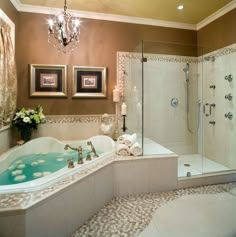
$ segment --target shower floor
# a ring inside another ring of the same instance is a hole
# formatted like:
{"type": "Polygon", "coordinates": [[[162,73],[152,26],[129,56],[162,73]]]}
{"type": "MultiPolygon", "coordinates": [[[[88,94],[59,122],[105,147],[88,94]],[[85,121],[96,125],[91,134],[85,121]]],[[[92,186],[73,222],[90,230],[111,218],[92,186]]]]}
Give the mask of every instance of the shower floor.
{"type": "Polygon", "coordinates": [[[187,176],[187,172],[191,172],[191,176],[194,175],[199,175],[203,173],[217,172],[221,171],[225,171],[230,170],[230,169],[220,164],[205,157],[201,158],[203,157],[199,154],[190,154],[186,155],[180,155],[178,159],[178,177],[185,177],[187,176]],[[191,166],[186,166],[186,165],[190,165],[191,166]]]}
{"type": "MultiPolygon", "coordinates": [[[[198,175],[205,173],[217,172],[230,170],[230,168],[226,167],[225,166],[220,164],[205,157],[203,157],[199,154],[189,154],[185,155],[179,155],[178,160],[178,177],[185,177],[187,176],[187,172],[191,172],[191,176],[198,175]]],[[[165,155],[174,154],[172,151],[150,139],[145,137],[144,140],[144,155],[154,155],[156,154],[161,155],[165,155]]],[[[139,142],[140,142],[141,145],[141,139],[139,142]]]]}

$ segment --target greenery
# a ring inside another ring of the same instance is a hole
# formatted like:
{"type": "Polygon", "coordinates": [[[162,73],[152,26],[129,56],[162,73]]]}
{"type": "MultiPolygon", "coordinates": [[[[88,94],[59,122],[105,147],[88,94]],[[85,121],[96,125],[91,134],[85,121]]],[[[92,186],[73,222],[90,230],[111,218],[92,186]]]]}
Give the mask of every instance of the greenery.
{"type": "Polygon", "coordinates": [[[32,129],[37,129],[39,124],[47,122],[44,115],[42,106],[38,105],[35,109],[28,109],[22,108],[18,110],[17,111],[14,116],[12,122],[12,126],[16,128],[17,130],[21,132],[25,130],[32,129]]]}

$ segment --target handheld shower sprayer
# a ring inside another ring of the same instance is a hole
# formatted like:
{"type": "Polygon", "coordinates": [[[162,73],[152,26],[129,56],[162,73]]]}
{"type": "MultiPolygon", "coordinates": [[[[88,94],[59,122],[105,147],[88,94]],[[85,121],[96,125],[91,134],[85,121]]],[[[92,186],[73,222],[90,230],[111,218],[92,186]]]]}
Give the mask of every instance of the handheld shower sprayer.
{"type": "Polygon", "coordinates": [[[184,73],[185,71],[186,82],[189,82],[189,65],[190,67],[189,63],[186,63],[186,65],[183,69],[184,73]]]}

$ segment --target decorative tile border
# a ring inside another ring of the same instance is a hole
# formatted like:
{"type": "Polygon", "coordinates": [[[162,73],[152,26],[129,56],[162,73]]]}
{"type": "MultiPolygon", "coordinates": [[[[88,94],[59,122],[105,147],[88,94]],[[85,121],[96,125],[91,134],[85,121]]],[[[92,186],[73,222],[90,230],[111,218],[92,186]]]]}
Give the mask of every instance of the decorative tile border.
{"type": "MultiPolygon", "coordinates": [[[[102,118],[102,115],[49,115],[45,117],[47,118],[46,119],[47,123],[51,124],[58,123],[97,123],[101,122],[102,118]]],[[[109,114],[109,116],[111,116],[113,123],[115,120],[115,115],[113,114],[109,114]]]]}
{"type": "Polygon", "coordinates": [[[234,53],[236,53],[236,43],[214,51],[206,54],[202,56],[198,57],[199,61],[199,62],[203,62],[204,58],[207,56],[215,56],[213,57],[217,58],[227,55],[234,53]]]}

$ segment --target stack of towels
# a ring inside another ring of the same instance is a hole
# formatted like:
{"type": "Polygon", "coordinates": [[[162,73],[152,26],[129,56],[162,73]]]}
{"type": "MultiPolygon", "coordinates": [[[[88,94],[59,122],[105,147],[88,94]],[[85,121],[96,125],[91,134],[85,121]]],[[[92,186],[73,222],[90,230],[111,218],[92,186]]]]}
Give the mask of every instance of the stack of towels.
{"type": "Polygon", "coordinates": [[[126,134],[122,135],[123,136],[118,137],[117,142],[116,153],[121,156],[127,156],[129,155],[138,156],[142,154],[142,148],[136,140],[137,140],[137,135],[135,134],[130,135],[126,134]]]}

